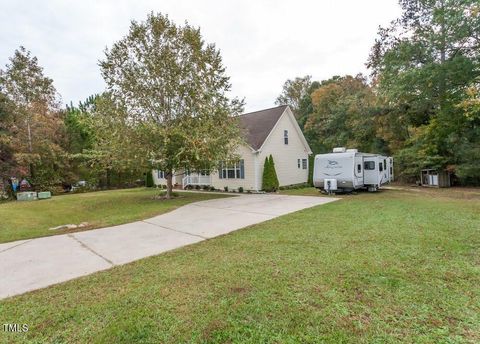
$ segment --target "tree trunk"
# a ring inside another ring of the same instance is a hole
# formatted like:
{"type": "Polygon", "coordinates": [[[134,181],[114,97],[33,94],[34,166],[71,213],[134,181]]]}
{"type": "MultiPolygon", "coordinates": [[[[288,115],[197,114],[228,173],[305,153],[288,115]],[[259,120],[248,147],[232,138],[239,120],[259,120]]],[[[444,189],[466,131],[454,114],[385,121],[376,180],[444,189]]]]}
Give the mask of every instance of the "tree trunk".
{"type": "MultiPolygon", "coordinates": [[[[30,155],[33,153],[32,139],[31,128],[29,119],[27,119],[26,122],[27,127],[28,143],[28,147],[30,155]]],[[[30,179],[33,180],[34,180],[35,176],[34,167],[33,163],[30,163],[29,165],[30,179]]]]}
{"type": "Polygon", "coordinates": [[[166,194],[165,198],[167,199],[171,199],[172,195],[173,185],[172,181],[173,177],[173,173],[171,172],[167,172],[166,175],[166,184],[167,188],[166,190],[166,194]]]}

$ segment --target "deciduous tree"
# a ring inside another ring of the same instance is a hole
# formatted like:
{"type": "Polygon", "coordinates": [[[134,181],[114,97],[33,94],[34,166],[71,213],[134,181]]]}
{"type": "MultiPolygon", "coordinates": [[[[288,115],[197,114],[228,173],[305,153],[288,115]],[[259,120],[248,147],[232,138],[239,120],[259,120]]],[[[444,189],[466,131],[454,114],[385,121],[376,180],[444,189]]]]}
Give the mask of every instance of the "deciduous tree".
{"type": "Polygon", "coordinates": [[[105,59],[100,62],[102,73],[117,108],[124,110],[124,114],[111,113],[114,118],[111,129],[115,136],[119,131],[126,135],[122,138],[125,153],[120,161],[129,160],[147,168],[153,164],[156,168],[165,171],[167,182],[167,198],[171,196],[172,184],[172,173],[181,169],[199,170],[204,169],[213,170],[221,160],[227,160],[235,148],[240,136],[238,123],[234,115],[241,110],[243,103],[236,99],[230,100],[227,95],[231,87],[229,79],[226,75],[220,54],[214,45],[205,43],[198,28],[193,27],[187,23],[183,26],[176,25],[167,16],[151,13],[144,22],[132,22],[129,33],[105,52],[105,59]]]}
{"type": "Polygon", "coordinates": [[[13,123],[11,127],[15,161],[21,169],[28,169],[29,175],[33,183],[41,185],[61,183],[61,175],[65,168],[66,160],[63,146],[64,142],[63,112],[59,110],[58,95],[53,85],[53,81],[44,75],[36,57],[32,56],[24,47],[20,47],[14,54],[5,70],[0,70],[0,92],[4,93],[12,105],[13,123]]]}
{"type": "Polygon", "coordinates": [[[310,75],[307,75],[303,77],[297,77],[294,79],[288,79],[283,85],[281,94],[276,98],[275,104],[280,105],[289,105],[296,118],[298,119],[300,115],[299,111],[301,106],[302,99],[309,94],[309,91],[312,84],[311,77],[310,75]]]}
{"type": "MultiPolygon", "coordinates": [[[[399,155],[403,158],[396,161],[404,165],[403,171],[414,162],[408,159],[416,159],[419,163],[418,168],[424,166],[442,168],[461,169],[462,159],[459,154],[465,144],[463,133],[470,130],[472,123],[465,120],[462,108],[457,107],[467,96],[467,89],[479,85],[480,67],[480,6],[477,0],[401,0],[400,4],[403,10],[402,16],[388,27],[380,29],[378,38],[370,56],[369,65],[378,84],[379,95],[382,99],[385,121],[390,127],[389,131],[399,150],[406,149],[399,155]]],[[[468,144],[474,146],[478,145],[478,138],[472,136],[468,144]]]]}

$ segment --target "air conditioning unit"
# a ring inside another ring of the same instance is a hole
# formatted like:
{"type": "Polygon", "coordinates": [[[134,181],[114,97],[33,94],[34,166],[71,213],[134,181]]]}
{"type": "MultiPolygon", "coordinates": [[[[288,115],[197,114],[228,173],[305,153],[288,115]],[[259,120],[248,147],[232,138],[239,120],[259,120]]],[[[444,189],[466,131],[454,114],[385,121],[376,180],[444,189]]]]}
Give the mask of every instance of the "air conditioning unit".
{"type": "Polygon", "coordinates": [[[342,153],[346,152],[346,148],[344,147],[336,147],[334,148],[333,149],[333,153],[342,153]]]}

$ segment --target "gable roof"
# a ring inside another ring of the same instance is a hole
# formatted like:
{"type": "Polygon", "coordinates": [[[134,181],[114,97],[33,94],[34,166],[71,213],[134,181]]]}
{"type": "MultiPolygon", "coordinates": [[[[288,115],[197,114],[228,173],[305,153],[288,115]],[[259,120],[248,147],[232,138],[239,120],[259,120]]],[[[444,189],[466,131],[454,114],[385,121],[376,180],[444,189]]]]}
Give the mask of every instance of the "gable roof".
{"type": "Polygon", "coordinates": [[[240,120],[240,125],[244,133],[246,141],[254,150],[259,150],[282,115],[288,106],[286,105],[276,107],[267,109],[244,114],[238,116],[240,120]]]}

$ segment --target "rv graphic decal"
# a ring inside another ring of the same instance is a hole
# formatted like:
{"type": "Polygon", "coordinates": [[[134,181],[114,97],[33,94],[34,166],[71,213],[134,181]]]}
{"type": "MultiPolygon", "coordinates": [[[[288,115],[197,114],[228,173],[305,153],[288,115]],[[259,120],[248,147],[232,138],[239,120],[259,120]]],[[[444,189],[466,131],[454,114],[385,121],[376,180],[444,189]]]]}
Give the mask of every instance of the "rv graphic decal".
{"type": "Polygon", "coordinates": [[[328,163],[325,167],[325,168],[330,169],[340,169],[344,167],[341,165],[339,165],[338,161],[332,160],[328,160],[327,159],[328,163]]]}
{"type": "MultiPolygon", "coordinates": [[[[327,169],[341,169],[344,167],[341,165],[339,165],[339,162],[334,160],[327,160],[328,164],[324,167],[327,169]]],[[[333,176],[337,176],[343,173],[341,172],[337,173],[323,173],[324,175],[332,177],[333,176]]]]}

